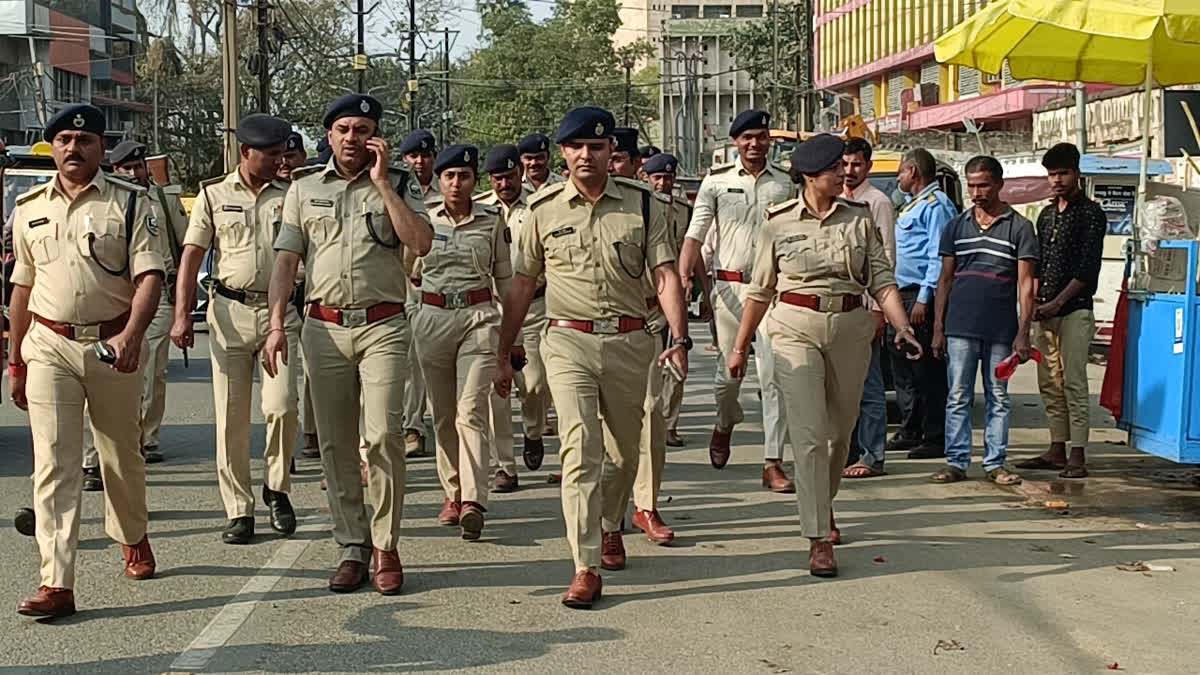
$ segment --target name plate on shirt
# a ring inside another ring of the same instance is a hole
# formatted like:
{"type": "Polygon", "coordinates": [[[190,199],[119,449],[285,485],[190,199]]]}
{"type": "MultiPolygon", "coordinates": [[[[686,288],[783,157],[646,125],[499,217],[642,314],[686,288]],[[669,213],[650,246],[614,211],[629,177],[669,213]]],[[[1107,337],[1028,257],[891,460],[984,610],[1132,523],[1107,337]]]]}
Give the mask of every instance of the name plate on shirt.
{"type": "Polygon", "coordinates": [[[335,203],[331,200],[323,199],[310,199],[310,204],[314,206],[321,207],[333,207],[335,203]]]}
{"type": "Polygon", "coordinates": [[[238,205],[222,205],[221,212],[236,212],[240,213],[243,212],[243,208],[238,205]]]}
{"type": "Polygon", "coordinates": [[[551,231],[550,236],[557,238],[563,236],[571,234],[575,232],[575,227],[566,227],[552,232],[551,231]]]}
{"type": "Polygon", "coordinates": [[[28,226],[30,228],[34,228],[46,224],[50,222],[49,218],[44,217],[29,221],[28,226]]]}
{"type": "Polygon", "coordinates": [[[745,192],[743,188],[734,187],[726,188],[726,192],[731,193],[737,193],[742,194],[745,192]]]}

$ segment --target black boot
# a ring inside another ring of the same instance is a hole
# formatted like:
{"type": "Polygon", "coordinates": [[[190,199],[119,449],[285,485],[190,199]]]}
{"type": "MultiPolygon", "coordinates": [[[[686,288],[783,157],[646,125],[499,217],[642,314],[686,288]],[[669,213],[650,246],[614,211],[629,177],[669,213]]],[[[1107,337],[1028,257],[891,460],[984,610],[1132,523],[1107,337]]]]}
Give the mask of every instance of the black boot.
{"type": "Polygon", "coordinates": [[[544,443],[542,439],[532,439],[526,436],[524,439],[523,457],[525,465],[531,470],[537,470],[542,465],[544,457],[544,443]]]}
{"type": "Polygon", "coordinates": [[[230,520],[227,526],[222,533],[222,540],[228,544],[248,544],[253,537],[254,531],[254,519],[251,517],[240,517],[230,520]]]}
{"type": "Polygon", "coordinates": [[[262,495],[264,504],[268,506],[270,513],[270,522],[272,529],[286,536],[293,534],[298,526],[294,510],[286,493],[274,491],[264,485],[262,495]]]}

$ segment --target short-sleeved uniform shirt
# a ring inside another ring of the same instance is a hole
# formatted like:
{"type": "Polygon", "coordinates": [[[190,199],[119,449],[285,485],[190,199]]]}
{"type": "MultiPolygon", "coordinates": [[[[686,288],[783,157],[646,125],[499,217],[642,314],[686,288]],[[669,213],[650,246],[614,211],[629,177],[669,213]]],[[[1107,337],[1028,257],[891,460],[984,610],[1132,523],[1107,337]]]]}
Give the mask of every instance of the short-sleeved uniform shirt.
{"type": "Polygon", "coordinates": [[[172,244],[180,249],[183,245],[189,223],[189,218],[178,195],[167,191],[160,186],[152,185],[147,191],[154,208],[158,210],[157,222],[166,224],[162,229],[163,242],[167,253],[164,262],[167,275],[172,275],[177,271],[175,257],[179,251],[171,252],[172,244]]]}
{"type": "Polygon", "coordinates": [[[714,253],[713,268],[742,273],[748,277],[755,261],[755,248],[766,208],[786,201],[793,196],[794,190],[790,177],[784,169],[769,163],[756,178],[740,161],[715,168],[703,180],[698,190],[689,227],[686,233],[687,237],[703,243],[711,227],[716,226],[718,233],[718,242],[714,253]]]}
{"type": "Polygon", "coordinates": [[[780,293],[791,292],[833,298],[838,296],[862,294],[865,290],[873,295],[895,282],[884,244],[867,205],[838,197],[831,211],[822,217],[811,210],[800,197],[768,209],[757,247],[757,253],[747,298],[763,302],[773,302],[780,293]]]}
{"type": "Polygon", "coordinates": [[[941,256],[955,258],[955,273],[944,320],[944,331],[947,336],[985,340],[992,342],[1010,342],[1016,337],[1018,326],[1018,260],[1038,260],[1038,245],[1031,222],[1010,208],[985,230],[978,225],[974,215],[975,209],[971,207],[956,217],[945,228],[940,247],[941,256]]]}
{"type": "MultiPolygon", "coordinates": [[[[510,205],[505,204],[493,190],[482,194],[474,198],[477,203],[497,207],[508,231],[504,238],[510,242],[510,249],[511,259],[515,259],[518,253],[520,242],[520,234],[528,215],[528,204],[527,199],[533,192],[523,184],[522,189],[516,201],[510,205]]],[[[539,279],[539,286],[544,285],[545,281],[544,276],[539,279]]]]}
{"type": "Polygon", "coordinates": [[[275,179],[268,183],[257,193],[244,181],[238,169],[226,175],[203,183],[194,203],[184,245],[193,245],[205,250],[214,247],[213,276],[221,284],[231,289],[263,293],[268,291],[275,258],[274,242],[281,229],[284,199],[289,185],[275,179]]]}
{"type": "MultiPolygon", "coordinates": [[[[396,235],[382,195],[369,176],[369,166],[349,180],[338,173],[334,159],[325,164],[302,168],[293,173],[293,181],[284,200],[283,223],[275,243],[276,250],[294,252],[304,259],[306,271],[306,301],[338,308],[364,309],[383,302],[401,303],[405,301],[408,284],[405,248],[396,235]]],[[[428,222],[428,216],[417,184],[408,167],[391,169],[391,183],[396,186],[409,209],[428,222]]]]}
{"type": "Polygon", "coordinates": [[[651,269],[676,260],[669,232],[666,201],[660,196],[653,195],[647,185],[630,179],[609,177],[600,199],[591,204],[570,181],[547,186],[530,196],[529,214],[520,234],[519,253],[514,263],[515,273],[536,278],[544,272],[547,283],[547,316],[554,319],[594,320],[626,316],[646,319],[650,313],[645,300],[654,294],[651,269]],[[643,194],[649,195],[649,223],[642,217],[643,194]]]}
{"type": "Polygon", "coordinates": [[[430,252],[417,259],[416,275],[422,279],[421,291],[433,293],[454,293],[486,288],[493,289],[503,296],[506,292],[512,276],[511,253],[506,227],[496,207],[474,202],[471,215],[460,222],[455,222],[446,211],[445,203],[440,203],[428,213],[434,229],[433,243],[430,252]]]}
{"type": "Polygon", "coordinates": [[[11,279],[12,284],[30,287],[29,311],[48,320],[81,325],[93,325],[114,319],[129,311],[135,290],[135,278],[146,273],[165,273],[164,259],[168,253],[159,221],[144,188],[98,171],[91,182],[71,200],[61,189],[57,176],[18,198],[13,215],[15,264],[11,279]],[[133,208],[132,231],[127,238],[126,212],[133,208]]]}
{"type": "Polygon", "coordinates": [[[523,187],[527,189],[530,193],[535,192],[547,186],[565,182],[568,180],[556,172],[550,171],[545,182],[536,188],[527,177],[523,181],[523,187]]]}

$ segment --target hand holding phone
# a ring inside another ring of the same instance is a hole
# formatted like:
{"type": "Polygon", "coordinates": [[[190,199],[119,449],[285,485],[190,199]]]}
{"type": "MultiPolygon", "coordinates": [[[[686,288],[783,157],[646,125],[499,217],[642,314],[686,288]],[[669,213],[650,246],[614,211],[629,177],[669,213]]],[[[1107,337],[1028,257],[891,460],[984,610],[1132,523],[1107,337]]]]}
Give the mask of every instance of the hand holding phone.
{"type": "Polygon", "coordinates": [[[105,343],[100,341],[98,341],[92,346],[98,358],[101,362],[112,366],[116,361],[116,354],[114,350],[105,343]]]}

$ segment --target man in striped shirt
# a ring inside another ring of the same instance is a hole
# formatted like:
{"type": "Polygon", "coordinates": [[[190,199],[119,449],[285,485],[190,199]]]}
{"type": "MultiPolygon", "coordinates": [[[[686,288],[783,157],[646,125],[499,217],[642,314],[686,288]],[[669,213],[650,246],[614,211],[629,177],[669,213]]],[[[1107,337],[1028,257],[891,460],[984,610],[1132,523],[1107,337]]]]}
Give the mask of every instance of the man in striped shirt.
{"type": "Polygon", "coordinates": [[[999,196],[1003,181],[1002,167],[993,157],[977,156],[966,164],[968,193],[974,205],[948,224],[941,239],[942,272],[937,286],[933,343],[935,356],[947,358],[948,391],[945,422],[947,467],[931,476],[932,482],[947,483],[965,479],[972,448],[971,420],[976,372],[982,371],[986,401],[983,468],[989,479],[1000,484],[1019,483],[1020,477],[1005,468],[1010,411],[1007,383],[994,377],[993,372],[999,363],[1015,352],[1023,362],[1031,355],[1030,328],[1033,315],[1033,286],[1039,248],[1031,222],[1013,211],[999,196]]]}

